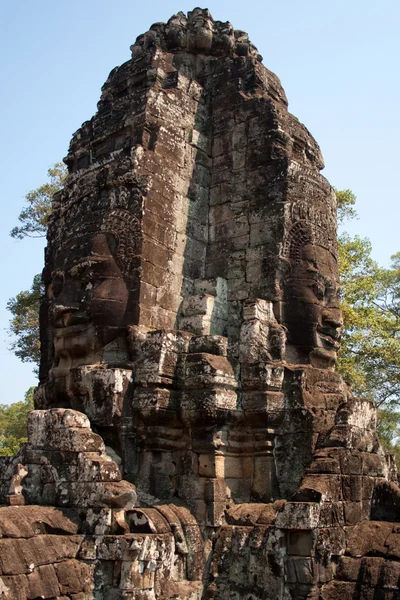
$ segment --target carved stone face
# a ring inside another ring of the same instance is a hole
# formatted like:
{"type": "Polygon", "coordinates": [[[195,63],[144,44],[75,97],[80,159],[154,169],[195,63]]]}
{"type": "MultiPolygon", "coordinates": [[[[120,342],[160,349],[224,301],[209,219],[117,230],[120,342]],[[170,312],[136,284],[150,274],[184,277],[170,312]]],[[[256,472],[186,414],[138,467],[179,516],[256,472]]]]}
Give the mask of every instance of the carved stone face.
{"type": "Polygon", "coordinates": [[[51,321],[54,333],[54,347],[56,356],[59,360],[58,369],[62,371],[81,364],[90,364],[99,360],[99,351],[121,334],[127,324],[127,312],[129,293],[120,268],[115,260],[116,250],[116,238],[110,233],[99,233],[94,236],[82,236],[59,252],[57,257],[48,292],[51,304],[51,321]]]}
{"type": "Polygon", "coordinates": [[[343,323],[339,304],[338,287],[338,267],[335,259],[327,249],[318,245],[306,244],[300,249],[299,256],[291,261],[291,271],[284,284],[283,324],[288,328],[288,347],[287,357],[290,362],[306,363],[311,362],[314,366],[321,367],[333,366],[336,361],[343,323]]]}
{"type": "Polygon", "coordinates": [[[212,18],[208,10],[196,9],[189,13],[188,32],[188,48],[192,51],[206,51],[211,50],[213,34],[213,23],[212,18]]]}

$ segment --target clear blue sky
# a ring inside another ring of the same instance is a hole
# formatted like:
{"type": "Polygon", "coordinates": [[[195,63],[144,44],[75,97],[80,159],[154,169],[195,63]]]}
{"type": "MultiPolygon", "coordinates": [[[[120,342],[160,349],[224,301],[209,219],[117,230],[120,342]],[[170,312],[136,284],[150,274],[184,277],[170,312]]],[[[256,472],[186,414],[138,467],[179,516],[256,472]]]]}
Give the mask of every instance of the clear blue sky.
{"type": "MultiPolygon", "coordinates": [[[[264,64],[279,76],[287,93],[290,109],[308,128],[320,144],[326,163],[325,175],[337,188],[350,188],[357,194],[359,219],[349,229],[371,238],[375,257],[381,264],[388,264],[389,256],[400,249],[398,190],[400,119],[399,115],[400,1],[393,0],[336,0],[332,2],[287,0],[283,2],[210,0],[207,5],[216,20],[231,21],[235,28],[246,30],[264,58],[264,64]]],[[[130,58],[129,45],[155,21],[166,21],[174,12],[192,10],[195,5],[187,0],[153,0],[146,2],[135,0],[70,0],[64,3],[45,0],[3,0],[0,9],[2,28],[0,44],[2,92],[0,96],[1,114],[1,206],[0,233],[2,264],[2,282],[0,294],[0,360],[3,392],[0,404],[21,400],[25,390],[36,382],[30,365],[20,363],[8,349],[6,301],[20,291],[30,286],[33,275],[42,269],[44,240],[14,241],[7,234],[16,223],[26,192],[44,182],[48,166],[65,156],[72,133],[95,112],[101,86],[112,68],[130,58]]]]}

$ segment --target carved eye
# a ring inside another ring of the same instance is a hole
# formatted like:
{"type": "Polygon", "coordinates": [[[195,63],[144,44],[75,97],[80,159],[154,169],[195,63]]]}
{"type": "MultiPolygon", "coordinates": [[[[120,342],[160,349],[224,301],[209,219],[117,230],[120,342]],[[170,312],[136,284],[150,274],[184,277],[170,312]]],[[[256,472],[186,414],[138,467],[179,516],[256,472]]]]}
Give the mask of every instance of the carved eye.
{"type": "Polygon", "coordinates": [[[315,295],[319,300],[321,300],[325,297],[326,291],[326,287],[323,281],[319,280],[313,284],[312,288],[315,295]]]}
{"type": "Polygon", "coordinates": [[[312,288],[315,295],[319,300],[327,300],[327,301],[335,296],[337,292],[336,287],[333,281],[329,277],[321,276],[317,280],[313,285],[312,288]]]}
{"type": "Polygon", "coordinates": [[[82,286],[86,288],[89,284],[93,283],[94,278],[93,271],[89,268],[84,268],[80,274],[80,279],[82,286]]]}
{"type": "Polygon", "coordinates": [[[53,275],[52,284],[52,293],[54,297],[57,297],[61,292],[63,288],[64,282],[64,276],[62,273],[58,272],[53,275]]]}

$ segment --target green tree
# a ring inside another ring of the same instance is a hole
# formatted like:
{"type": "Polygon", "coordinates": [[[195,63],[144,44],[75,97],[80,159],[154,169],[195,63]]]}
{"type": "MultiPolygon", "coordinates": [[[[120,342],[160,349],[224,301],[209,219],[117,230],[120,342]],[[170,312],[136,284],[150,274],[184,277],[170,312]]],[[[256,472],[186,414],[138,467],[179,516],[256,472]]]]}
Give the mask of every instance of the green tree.
{"type": "MultiPolygon", "coordinates": [[[[339,371],[351,385],[355,393],[374,399],[378,408],[378,419],[377,432],[384,448],[395,455],[396,461],[400,466],[400,415],[398,411],[400,403],[400,253],[393,255],[390,268],[383,269],[371,257],[371,244],[369,238],[351,237],[346,233],[339,235],[339,261],[342,290],[342,307],[344,322],[344,329],[337,367],[339,371]]],[[[337,192],[338,202],[338,217],[339,223],[356,216],[354,206],[356,199],[354,194],[348,190],[337,192]]]]}
{"type": "Polygon", "coordinates": [[[392,408],[384,409],[378,410],[377,431],[380,441],[385,450],[394,455],[399,471],[400,469],[400,413],[392,408]]]}
{"type": "Polygon", "coordinates": [[[10,345],[16,356],[24,362],[32,362],[38,365],[40,358],[39,319],[40,298],[43,292],[43,286],[40,275],[35,275],[30,289],[18,293],[16,297],[10,299],[7,304],[7,308],[10,312],[12,316],[9,328],[9,334],[14,338],[10,345]]]}
{"type": "Polygon", "coordinates": [[[35,388],[32,387],[26,392],[24,401],[17,402],[10,405],[0,405],[0,456],[7,456],[15,454],[18,450],[20,444],[27,441],[27,414],[34,408],[33,399],[33,395],[35,388]]]}
{"type": "MultiPolygon", "coordinates": [[[[346,380],[351,384],[355,392],[373,398],[378,406],[400,405],[400,253],[393,256],[391,266],[385,269],[379,266],[371,257],[371,243],[367,238],[351,237],[346,233],[339,235],[339,261],[342,290],[342,306],[344,325],[341,350],[339,354],[338,369],[346,380]]],[[[347,190],[338,193],[339,220],[355,216],[354,205],[355,195],[347,190]]]]}
{"type": "Polygon", "coordinates": [[[18,218],[20,225],[13,228],[10,233],[11,237],[21,239],[28,237],[41,237],[45,236],[49,217],[52,209],[52,198],[54,194],[62,188],[67,174],[67,169],[60,161],[48,169],[48,173],[49,181],[37,188],[27,193],[25,197],[26,205],[21,211],[18,218]]]}
{"type": "MultiPolygon", "coordinates": [[[[40,275],[35,275],[30,289],[22,291],[8,301],[7,308],[11,314],[10,324],[8,332],[12,339],[10,349],[24,362],[34,362],[36,371],[40,358],[39,323],[39,315],[40,299],[43,292],[43,288],[40,275]]],[[[49,180],[38,188],[29,192],[25,198],[27,205],[22,210],[19,216],[20,226],[14,227],[10,233],[12,237],[19,239],[27,237],[41,237],[45,235],[48,221],[52,208],[52,196],[62,188],[67,174],[66,167],[61,163],[55,163],[48,171],[49,180]]]]}
{"type": "Polygon", "coordinates": [[[347,220],[353,219],[357,217],[357,213],[354,207],[356,202],[356,197],[354,193],[349,189],[343,190],[335,190],[337,201],[337,216],[339,225],[341,225],[347,220]]]}

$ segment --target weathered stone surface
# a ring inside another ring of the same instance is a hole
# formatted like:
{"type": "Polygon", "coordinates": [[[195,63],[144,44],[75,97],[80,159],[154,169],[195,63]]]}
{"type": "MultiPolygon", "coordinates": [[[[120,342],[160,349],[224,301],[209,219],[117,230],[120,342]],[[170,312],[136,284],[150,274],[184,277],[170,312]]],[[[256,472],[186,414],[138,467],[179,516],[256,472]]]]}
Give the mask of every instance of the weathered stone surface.
{"type": "Polygon", "coordinates": [[[212,18],[208,10],[198,8],[153,26],[132,45],[132,58],[112,71],[103,87],[97,113],[74,134],[65,162],[69,172],[64,189],[54,197],[43,276],[46,291],[41,310],[41,378],[28,424],[28,441],[15,457],[0,457],[0,500],[5,506],[0,509],[0,596],[8,599],[125,600],[276,600],[393,599],[398,597],[400,548],[400,497],[395,464],[386,458],[376,435],[376,412],[372,402],[355,397],[334,369],[343,325],[339,307],[335,193],[320,172],[324,165],[319,147],[306,128],[288,112],[285,94],[277,77],[262,65],[262,58],[245,33],[212,18]]]}
{"type": "Polygon", "coordinates": [[[77,533],[81,522],[77,511],[66,509],[57,509],[52,507],[40,506],[26,506],[17,508],[11,507],[0,507],[0,536],[6,538],[28,538],[38,535],[53,532],[61,532],[65,535],[73,535],[77,533]]]}

